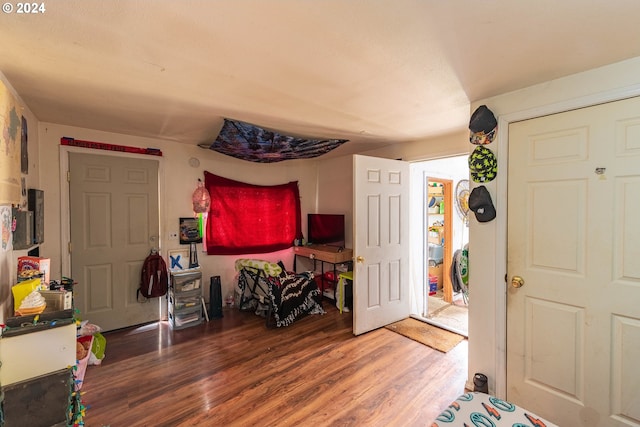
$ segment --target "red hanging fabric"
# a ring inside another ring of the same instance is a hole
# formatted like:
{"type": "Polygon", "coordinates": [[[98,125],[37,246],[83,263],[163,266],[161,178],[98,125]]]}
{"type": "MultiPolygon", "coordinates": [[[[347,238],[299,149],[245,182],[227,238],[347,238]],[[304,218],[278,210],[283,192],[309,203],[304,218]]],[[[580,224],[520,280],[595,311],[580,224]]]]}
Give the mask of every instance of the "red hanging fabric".
{"type": "Polygon", "coordinates": [[[272,252],[292,247],[294,239],[301,238],[301,216],[299,191],[297,181],[271,186],[263,186],[244,183],[221,177],[205,171],[205,186],[210,193],[211,202],[206,229],[206,245],[208,255],[234,255],[272,252]]]}

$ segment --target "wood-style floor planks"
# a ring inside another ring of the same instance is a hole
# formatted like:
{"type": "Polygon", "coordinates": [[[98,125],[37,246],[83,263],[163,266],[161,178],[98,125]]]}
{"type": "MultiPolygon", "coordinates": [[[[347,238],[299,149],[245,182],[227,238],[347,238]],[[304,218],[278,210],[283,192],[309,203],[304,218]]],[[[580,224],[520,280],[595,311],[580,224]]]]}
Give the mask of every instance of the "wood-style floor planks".
{"type": "Polygon", "coordinates": [[[225,308],[223,317],[195,327],[173,331],[163,322],[107,333],[106,357],[101,365],[88,367],[83,388],[83,400],[88,407],[85,419],[86,426],[401,426],[426,426],[463,391],[467,373],[467,340],[445,354],[383,328],[357,337],[352,335],[352,318],[350,313],[340,314],[331,304],[325,303],[326,315],[310,315],[285,328],[266,329],[263,319],[253,314],[225,308]]]}

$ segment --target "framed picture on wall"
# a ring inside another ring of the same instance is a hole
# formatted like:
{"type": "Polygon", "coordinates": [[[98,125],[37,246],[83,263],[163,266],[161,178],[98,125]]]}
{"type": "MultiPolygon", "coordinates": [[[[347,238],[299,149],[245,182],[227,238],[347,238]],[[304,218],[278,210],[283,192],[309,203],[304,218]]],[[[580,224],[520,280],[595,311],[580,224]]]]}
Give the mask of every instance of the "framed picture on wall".
{"type": "Polygon", "coordinates": [[[202,238],[200,234],[200,229],[199,222],[198,218],[189,217],[187,218],[180,218],[180,232],[179,236],[180,244],[202,243],[202,238]]]}

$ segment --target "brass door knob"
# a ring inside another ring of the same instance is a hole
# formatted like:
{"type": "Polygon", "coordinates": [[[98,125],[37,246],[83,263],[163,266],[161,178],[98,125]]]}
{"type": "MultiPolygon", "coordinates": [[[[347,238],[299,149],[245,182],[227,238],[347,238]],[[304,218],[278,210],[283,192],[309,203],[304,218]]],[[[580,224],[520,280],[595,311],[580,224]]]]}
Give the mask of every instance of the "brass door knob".
{"type": "Polygon", "coordinates": [[[365,262],[364,261],[364,257],[360,256],[357,256],[356,258],[356,262],[361,263],[365,262]]]}
{"type": "Polygon", "coordinates": [[[524,284],[525,283],[523,278],[519,276],[513,276],[511,282],[512,287],[517,288],[519,288],[523,286],[524,284]]]}

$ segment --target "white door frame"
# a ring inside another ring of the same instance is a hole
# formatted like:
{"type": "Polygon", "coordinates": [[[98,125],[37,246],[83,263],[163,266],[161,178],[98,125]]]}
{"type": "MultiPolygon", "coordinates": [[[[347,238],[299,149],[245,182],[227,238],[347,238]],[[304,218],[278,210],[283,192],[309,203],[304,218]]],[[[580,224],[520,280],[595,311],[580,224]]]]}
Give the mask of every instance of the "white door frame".
{"type": "MultiPolygon", "coordinates": [[[[495,365],[495,395],[502,398],[506,398],[506,345],[506,301],[507,245],[507,226],[508,222],[507,213],[507,173],[498,173],[496,180],[496,203],[497,217],[505,219],[497,223],[495,235],[495,280],[496,286],[501,286],[496,293],[496,304],[495,309],[496,323],[495,337],[497,347],[495,365]]],[[[499,171],[508,171],[509,123],[563,112],[571,110],[619,100],[640,95],[640,84],[631,86],[603,92],[559,102],[498,116],[498,129],[497,142],[499,155],[497,157],[499,171]]]]}
{"type": "MultiPolygon", "coordinates": [[[[410,161],[411,191],[411,218],[410,222],[411,236],[411,315],[419,318],[430,323],[427,319],[428,267],[426,260],[428,256],[428,224],[426,204],[428,197],[428,182],[430,178],[452,180],[454,183],[462,179],[468,179],[468,173],[462,177],[447,174],[440,169],[421,165],[453,158],[469,156],[467,151],[440,157],[414,161],[410,161]],[[420,229],[421,233],[413,232],[420,229]]],[[[468,235],[468,229],[460,219],[461,226],[459,232],[463,237],[468,235]]],[[[452,219],[452,237],[455,232],[455,224],[458,219],[452,219]]],[[[439,325],[435,325],[447,329],[447,325],[439,325]]],[[[451,330],[456,333],[465,335],[459,331],[451,330]]],[[[454,239],[452,238],[452,247],[455,247],[454,239]]],[[[455,209],[453,202],[451,209],[455,209]]],[[[455,184],[452,191],[455,192],[455,184]]]]}
{"type": "MultiPolygon", "coordinates": [[[[71,238],[70,233],[70,203],[69,184],[66,177],[69,170],[69,153],[74,152],[85,154],[100,155],[116,157],[143,158],[149,160],[150,156],[144,155],[105,150],[98,150],[72,146],[67,146],[61,145],[59,153],[60,176],[60,239],[61,273],[63,277],[71,277],[71,259],[68,247],[71,238]]],[[[164,158],[161,156],[152,156],[150,157],[158,160],[159,204],[159,213],[160,235],[158,239],[158,249],[161,250],[163,241],[162,237],[164,234],[163,215],[165,199],[163,196],[165,188],[164,179],[164,158]]],[[[161,313],[161,318],[164,318],[164,313],[161,313]]]]}

